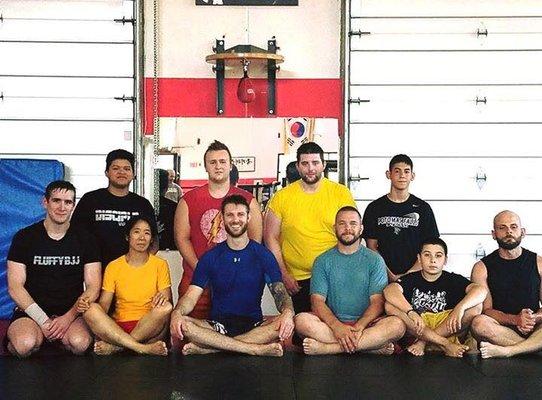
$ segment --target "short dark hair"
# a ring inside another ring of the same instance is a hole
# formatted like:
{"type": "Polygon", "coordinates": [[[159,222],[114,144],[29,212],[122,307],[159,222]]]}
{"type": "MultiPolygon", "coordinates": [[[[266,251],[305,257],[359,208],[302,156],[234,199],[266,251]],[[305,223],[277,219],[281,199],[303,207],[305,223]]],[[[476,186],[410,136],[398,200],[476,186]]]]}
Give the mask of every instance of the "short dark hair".
{"type": "Polygon", "coordinates": [[[62,180],[57,180],[48,184],[46,188],[45,189],[44,196],[46,200],[49,200],[53,191],[58,190],[74,191],[73,192],[74,194],[73,199],[75,202],[76,194],[76,190],[73,184],[68,181],[62,180]]]}
{"type": "Polygon", "coordinates": [[[216,140],[210,144],[206,150],[204,154],[204,164],[205,166],[206,156],[207,154],[212,151],[223,151],[221,150],[227,151],[230,161],[231,163],[232,159],[231,153],[228,147],[223,143],[219,141],[216,140]]]}
{"type": "Polygon", "coordinates": [[[292,162],[288,163],[286,167],[286,177],[288,184],[290,184],[300,179],[300,175],[298,171],[296,166],[296,162],[292,161],[292,162]]]}
{"type": "Polygon", "coordinates": [[[122,160],[127,160],[131,164],[132,170],[135,170],[135,162],[134,155],[130,152],[126,150],[122,149],[117,149],[108,153],[106,159],[106,171],[108,170],[113,162],[113,161],[121,159],[122,160]]]}
{"type": "Polygon", "coordinates": [[[159,192],[160,196],[164,196],[168,189],[169,183],[169,174],[167,170],[162,169],[158,169],[159,181],[159,192]]]}
{"type": "Polygon", "coordinates": [[[148,217],[144,215],[135,216],[130,218],[126,223],[125,228],[125,234],[128,239],[130,232],[137,222],[142,221],[146,222],[149,226],[151,231],[151,241],[149,246],[149,250],[152,246],[154,241],[158,234],[155,222],[148,217]]]}
{"type": "Polygon", "coordinates": [[[444,251],[445,256],[449,255],[448,254],[448,249],[446,243],[441,238],[437,237],[432,237],[434,238],[429,238],[422,241],[419,252],[421,253],[425,245],[438,245],[442,247],[444,251]]]}
{"type": "Polygon", "coordinates": [[[224,198],[221,205],[221,212],[224,213],[225,208],[228,204],[243,205],[247,208],[247,214],[249,213],[250,209],[249,203],[247,201],[243,196],[236,194],[232,195],[230,195],[224,198]]]}
{"type": "Polygon", "coordinates": [[[239,171],[236,165],[232,163],[231,168],[231,169],[229,173],[230,185],[232,186],[236,186],[239,180],[239,171]]]}
{"type": "Polygon", "coordinates": [[[352,211],[356,213],[357,213],[358,216],[361,222],[362,218],[361,215],[359,211],[356,207],[352,206],[344,206],[338,210],[336,214],[335,219],[337,219],[337,216],[342,212],[352,211]]]}
{"type": "Polygon", "coordinates": [[[299,162],[302,154],[319,154],[321,159],[322,163],[324,162],[324,154],[323,150],[319,145],[314,142],[309,142],[302,144],[297,150],[296,157],[298,164],[299,162]]]}
{"type": "Polygon", "coordinates": [[[389,171],[391,171],[394,165],[400,163],[404,163],[410,166],[411,169],[413,169],[413,162],[411,158],[408,155],[404,154],[398,154],[394,156],[393,156],[389,163],[389,171]]]}

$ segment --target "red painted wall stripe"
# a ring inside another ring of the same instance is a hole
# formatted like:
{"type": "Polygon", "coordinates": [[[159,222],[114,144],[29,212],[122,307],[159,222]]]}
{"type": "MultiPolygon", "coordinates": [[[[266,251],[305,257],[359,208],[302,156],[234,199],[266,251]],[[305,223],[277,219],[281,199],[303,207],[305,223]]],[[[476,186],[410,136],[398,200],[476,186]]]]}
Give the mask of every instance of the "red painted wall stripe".
{"type": "MultiPolygon", "coordinates": [[[[256,94],[256,98],[254,102],[247,104],[241,103],[237,98],[236,92],[239,79],[234,78],[225,80],[225,111],[223,115],[218,116],[216,112],[216,79],[159,78],[159,106],[158,113],[160,117],[271,117],[267,111],[267,81],[263,79],[254,79],[253,83],[256,94]]],[[[284,79],[276,81],[276,117],[299,117],[334,118],[342,120],[342,108],[343,100],[341,79],[284,79]]],[[[152,78],[145,78],[145,133],[152,133],[152,112],[153,108],[152,89],[152,78]]]]}

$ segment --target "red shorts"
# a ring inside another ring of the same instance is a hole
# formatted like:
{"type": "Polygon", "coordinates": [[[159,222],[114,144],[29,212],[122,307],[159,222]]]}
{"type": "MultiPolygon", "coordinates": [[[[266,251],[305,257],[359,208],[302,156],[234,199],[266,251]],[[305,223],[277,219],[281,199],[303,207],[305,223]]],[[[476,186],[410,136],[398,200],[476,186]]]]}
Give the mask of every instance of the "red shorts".
{"type": "Polygon", "coordinates": [[[130,334],[135,327],[138,323],[140,321],[136,320],[134,321],[116,321],[117,325],[127,333],[130,334]]]}

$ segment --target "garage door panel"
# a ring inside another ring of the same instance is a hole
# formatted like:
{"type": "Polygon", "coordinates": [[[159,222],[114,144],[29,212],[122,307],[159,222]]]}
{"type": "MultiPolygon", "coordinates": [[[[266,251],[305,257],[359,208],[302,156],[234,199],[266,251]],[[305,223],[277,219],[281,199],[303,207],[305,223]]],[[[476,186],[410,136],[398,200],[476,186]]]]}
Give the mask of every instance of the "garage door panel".
{"type": "Polygon", "coordinates": [[[391,158],[394,154],[405,153],[415,157],[427,156],[432,157],[493,157],[497,156],[508,157],[512,156],[537,157],[541,155],[540,147],[534,144],[539,141],[542,124],[383,124],[350,124],[349,149],[350,156],[381,157],[391,158]]]}
{"type": "Polygon", "coordinates": [[[366,33],[362,35],[352,36],[351,45],[351,50],[431,50],[435,49],[446,50],[492,50],[515,49],[534,49],[539,48],[542,40],[542,18],[502,18],[498,19],[480,18],[472,18],[466,19],[456,18],[442,19],[356,19],[352,20],[351,30],[366,33]]]}
{"type": "Polygon", "coordinates": [[[476,51],[445,52],[439,51],[415,52],[404,51],[400,52],[351,52],[350,68],[351,72],[351,84],[405,84],[409,83],[424,84],[518,84],[540,82],[540,71],[542,67],[542,51],[523,52],[501,51],[480,52],[476,51]]]}
{"type": "Polygon", "coordinates": [[[542,95],[539,85],[513,87],[509,86],[501,87],[465,86],[457,87],[436,86],[422,87],[401,87],[353,86],[350,91],[350,98],[368,100],[370,102],[353,103],[350,108],[350,117],[352,122],[437,122],[542,122],[542,118],[538,116],[542,103],[542,95]],[[395,110],[391,114],[390,109],[395,110]]]}
{"type": "MultiPolygon", "coordinates": [[[[486,200],[490,199],[515,200],[542,200],[542,193],[540,189],[542,178],[539,173],[542,169],[542,156],[538,158],[464,158],[448,159],[444,161],[437,158],[413,158],[416,175],[410,189],[425,199],[440,200],[486,200]]],[[[389,158],[350,158],[350,175],[352,179],[363,178],[362,180],[352,182],[350,187],[356,198],[367,199],[375,199],[389,191],[390,181],[385,178],[385,171],[388,167],[389,158]]]]}
{"type": "Polygon", "coordinates": [[[25,158],[33,157],[37,154],[68,154],[72,153],[107,154],[111,149],[120,148],[132,149],[133,124],[129,122],[109,122],[105,123],[93,122],[61,122],[43,121],[37,126],[36,122],[28,121],[0,121],[0,131],[6,135],[17,140],[11,140],[9,146],[0,143],[0,156],[5,157],[9,155],[25,158]]]}
{"type": "Polygon", "coordinates": [[[386,16],[390,17],[421,16],[429,17],[434,16],[495,16],[532,15],[530,16],[542,15],[542,4],[537,0],[487,0],[465,1],[435,0],[428,1],[424,0],[404,0],[394,1],[372,0],[351,0],[351,16],[377,17],[386,16]]]}

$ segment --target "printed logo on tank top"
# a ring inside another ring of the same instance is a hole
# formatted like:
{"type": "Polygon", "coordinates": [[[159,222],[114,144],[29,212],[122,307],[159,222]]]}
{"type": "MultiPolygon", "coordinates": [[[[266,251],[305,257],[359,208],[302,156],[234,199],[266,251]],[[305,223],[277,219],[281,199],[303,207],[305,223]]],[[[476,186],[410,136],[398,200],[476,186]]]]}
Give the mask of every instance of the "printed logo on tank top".
{"type": "Polygon", "coordinates": [[[222,216],[220,210],[214,209],[208,209],[202,216],[200,220],[200,228],[202,233],[207,240],[207,245],[216,244],[223,242],[226,238],[226,233],[224,227],[222,216]]]}
{"type": "Polygon", "coordinates": [[[444,311],[446,308],[446,291],[438,291],[433,295],[430,290],[428,293],[423,292],[416,288],[415,288],[412,295],[412,307],[416,310],[420,310],[427,311],[435,313],[444,311]]]}
{"type": "Polygon", "coordinates": [[[42,256],[36,255],[33,259],[33,264],[40,266],[74,266],[80,265],[80,256],[42,256]]]}
{"type": "Polygon", "coordinates": [[[106,221],[117,222],[119,226],[124,226],[129,219],[134,216],[138,216],[140,212],[136,211],[129,211],[107,210],[95,210],[95,221],[106,221]]]}
{"type": "Polygon", "coordinates": [[[414,212],[415,213],[410,213],[403,216],[385,216],[377,218],[377,225],[380,226],[392,227],[394,229],[394,233],[398,236],[402,228],[416,227],[419,226],[419,221],[420,217],[418,213],[414,212]]]}

